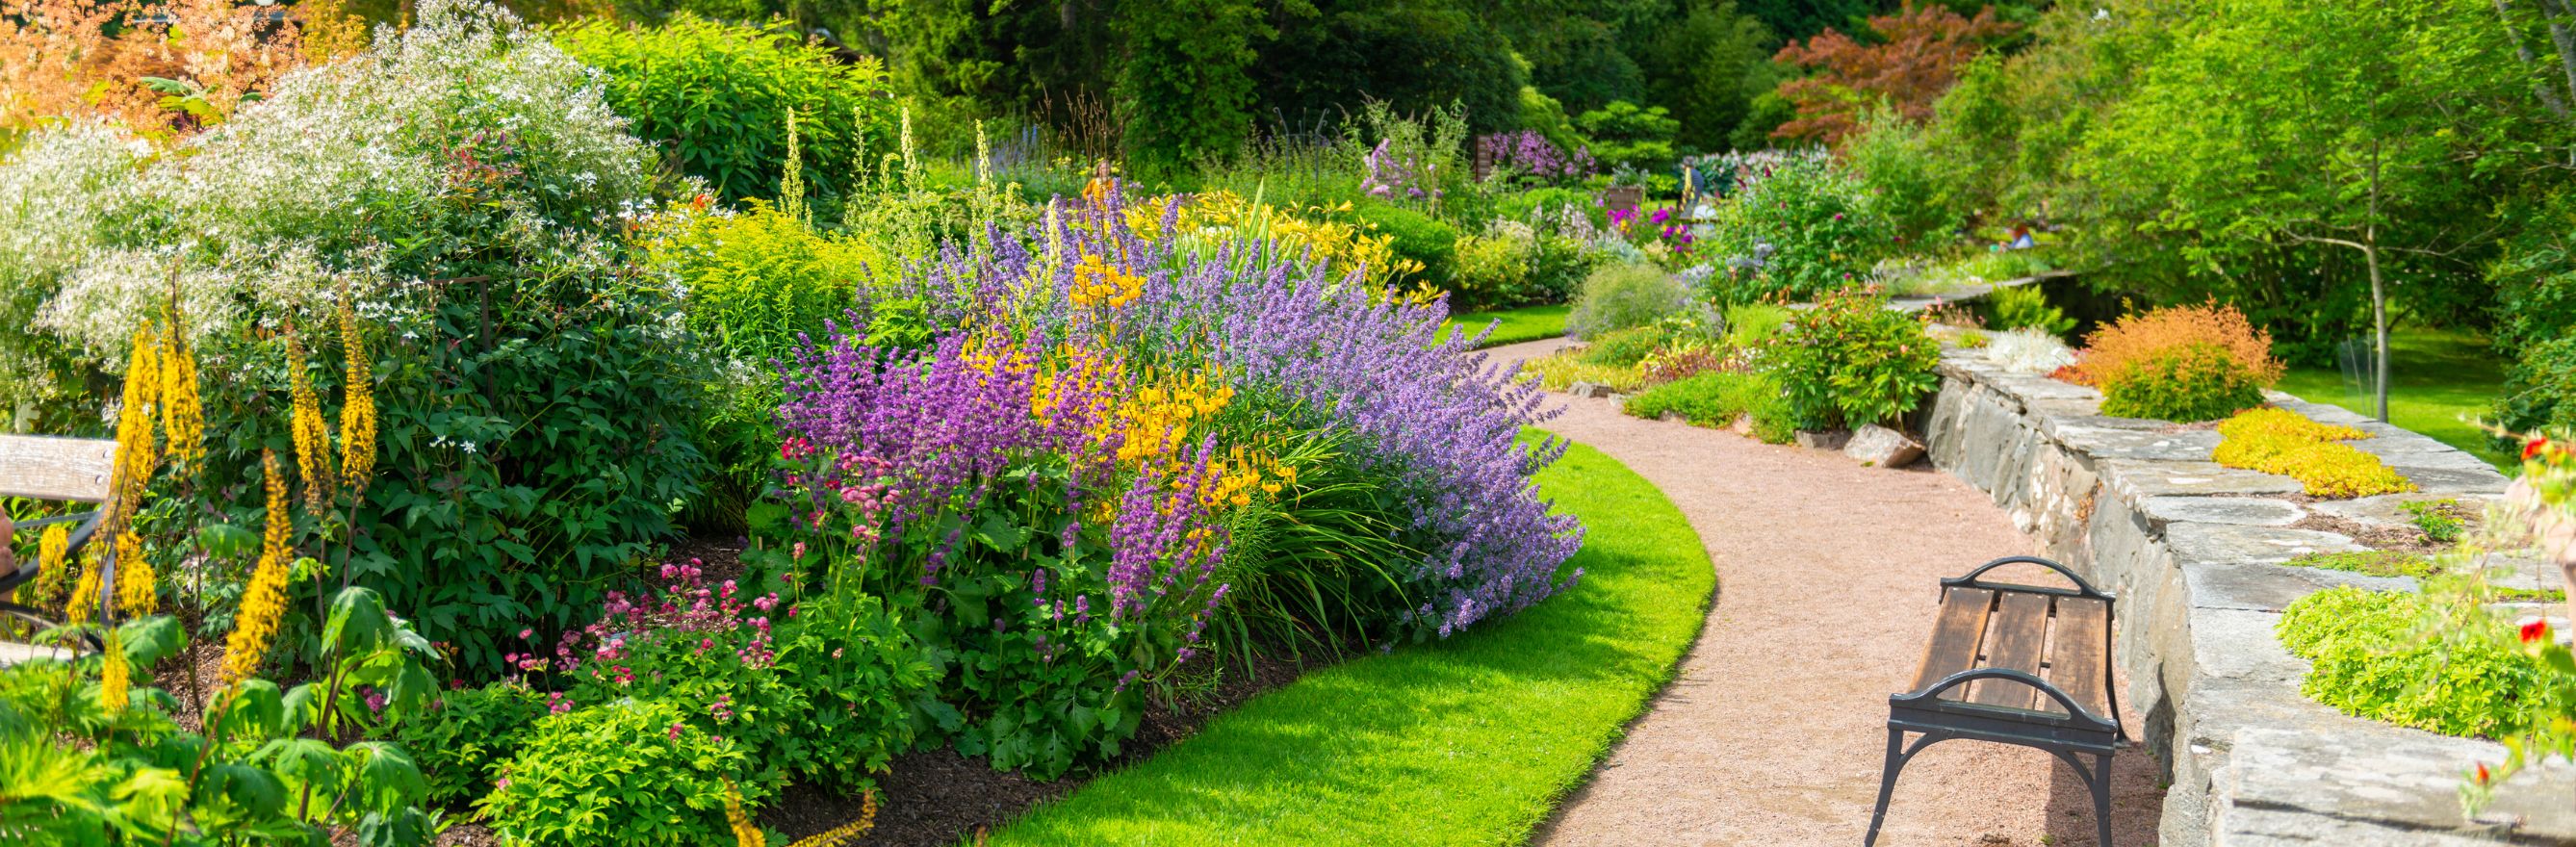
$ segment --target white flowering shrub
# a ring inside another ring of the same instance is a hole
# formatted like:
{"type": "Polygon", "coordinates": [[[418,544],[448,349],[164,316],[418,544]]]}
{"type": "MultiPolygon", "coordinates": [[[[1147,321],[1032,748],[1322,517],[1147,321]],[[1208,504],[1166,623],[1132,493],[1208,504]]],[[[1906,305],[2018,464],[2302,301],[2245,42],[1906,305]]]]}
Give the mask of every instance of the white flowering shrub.
{"type": "Polygon", "coordinates": [[[2045,374],[2075,363],[2077,357],[2073,350],[2055,335],[2039,328],[2022,328],[1992,334],[1983,354],[1989,362],[2018,373],[2045,374]]]}
{"type": "Polygon", "coordinates": [[[97,429],[100,407],[88,385],[106,384],[135,328],[178,307],[206,373],[209,452],[192,487],[251,528],[259,450],[287,445],[288,334],[311,352],[304,371],[329,407],[344,396],[338,298],[349,291],[381,416],[379,472],[355,509],[345,568],[470,666],[498,667],[500,636],[540,620],[566,624],[645,545],[672,529],[672,504],[697,495],[696,399],[708,367],[683,338],[674,288],[630,261],[627,229],[659,208],[657,190],[696,195],[696,184],[660,185],[655,156],[604,103],[599,75],[485,0],[423,0],[412,29],[382,31],[363,54],[281,76],[268,97],[215,128],[159,150],[127,141],[111,126],[81,125],[40,131],[0,163],[1,368],[41,376],[37,390],[0,381],[1,412],[46,407],[34,427],[55,434],[97,429]]]}

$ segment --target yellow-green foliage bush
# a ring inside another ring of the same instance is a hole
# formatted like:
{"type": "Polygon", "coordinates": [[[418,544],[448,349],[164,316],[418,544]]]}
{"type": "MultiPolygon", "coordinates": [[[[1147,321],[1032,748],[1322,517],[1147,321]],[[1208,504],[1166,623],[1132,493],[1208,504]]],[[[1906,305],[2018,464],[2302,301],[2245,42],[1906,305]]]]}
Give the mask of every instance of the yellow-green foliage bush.
{"type": "Polygon", "coordinates": [[[2525,653],[2510,623],[2474,604],[2444,605],[2412,593],[2367,591],[2348,586],[2317,592],[2288,605],[2275,629],[2285,647],[2314,663],[2300,688],[2309,698],[2352,715],[2450,735],[2496,737],[2524,730],[2554,707],[2539,659],[2525,653]]]}
{"type": "Polygon", "coordinates": [[[2416,490],[2413,484],[2376,457],[2340,442],[2371,437],[2361,430],[2318,423],[2288,410],[2267,407],[2243,412],[2219,426],[2222,439],[2212,458],[2221,465],[2289,476],[2300,481],[2310,496],[2346,498],[2416,490]]]}
{"type": "Polygon", "coordinates": [[[1586,359],[1577,353],[1567,352],[1525,362],[1523,366],[1524,373],[1535,375],[1546,390],[1563,391],[1578,381],[1602,384],[1622,393],[1634,392],[1644,387],[1644,372],[1634,364],[1622,365],[1597,363],[1586,359]]]}

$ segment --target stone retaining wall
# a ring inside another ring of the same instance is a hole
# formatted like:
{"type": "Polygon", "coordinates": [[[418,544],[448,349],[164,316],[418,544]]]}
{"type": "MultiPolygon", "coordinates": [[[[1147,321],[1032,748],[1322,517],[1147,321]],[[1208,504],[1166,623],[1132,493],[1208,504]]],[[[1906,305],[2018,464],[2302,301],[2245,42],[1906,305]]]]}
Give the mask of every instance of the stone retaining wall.
{"type": "MultiPolygon", "coordinates": [[[[1942,390],[1914,422],[1937,466],[1987,491],[2048,553],[2117,595],[2115,652],[2127,676],[2122,703],[2144,723],[2129,730],[2170,774],[2161,830],[2166,847],[2272,847],[2282,845],[2576,844],[2576,768],[2556,763],[2510,782],[2478,821],[2465,819],[2456,795],[2463,771],[2474,762],[2501,760],[2502,747],[2350,718],[2306,699],[2297,689],[2308,664],[2282,647],[2272,631],[2283,607],[2301,595],[2339,584],[2411,589],[2412,581],[2280,565],[2298,554],[2362,549],[2346,535],[2295,526],[2320,515],[2364,523],[2403,524],[2402,501],[2454,497],[2471,506],[2502,493],[2507,481],[2484,461],[2422,436],[2332,407],[2275,394],[2271,400],[2322,422],[2358,427],[2377,436],[2352,444],[2379,456],[2422,489],[2421,493],[2305,504],[2289,478],[2218,466],[2210,461],[2217,432],[2099,415],[2099,393],[2080,386],[2003,371],[1966,350],[1944,353],[1942,390]]],[[[2536,565],[2513,581],[2548,585],[2536,565]]]]}

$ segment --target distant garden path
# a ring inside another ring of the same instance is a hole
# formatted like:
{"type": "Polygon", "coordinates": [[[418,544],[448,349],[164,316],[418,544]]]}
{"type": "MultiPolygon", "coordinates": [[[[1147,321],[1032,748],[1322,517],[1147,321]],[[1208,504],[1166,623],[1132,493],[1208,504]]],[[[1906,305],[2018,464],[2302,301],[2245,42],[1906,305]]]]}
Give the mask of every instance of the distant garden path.
{"type": "MultiPolygon", "coordinates": [[[[1995,556],[2035,552],[2035,547],[1985,495],[1943,472],[1876,470],[1831,453],[1768,445],[1727,432],[1627,417],[1605,400],[1565,399],[1569,409],[1544,427],[1599,449],[1661,487],[1700,533],[1718,570],[1719,592],[1699,640],[1670,684],[1611,752],[1589,784],[1565,799],[1555,819],[1532,840],[1539,845],[1859,845],[1867,825],[1884,755],[1887,695],[1912,677],[1931,625],[1938,582],[1995,556]]],[[[2037,750],[1961,741],[1934,745],[1910,763],[1896,792],[1881,845],[2092,845],[2094,840],[2088,796],[2072,772],[2037,750]]],[[[2115,772],[2115,838],[2125,847],[2152,845],[2162,797],[2150,758],[2124,749],[2115,772]]],[[[1491,349],[1497,362],[1543,355],[1562,342],[1546,340],[1491,349]]]]}

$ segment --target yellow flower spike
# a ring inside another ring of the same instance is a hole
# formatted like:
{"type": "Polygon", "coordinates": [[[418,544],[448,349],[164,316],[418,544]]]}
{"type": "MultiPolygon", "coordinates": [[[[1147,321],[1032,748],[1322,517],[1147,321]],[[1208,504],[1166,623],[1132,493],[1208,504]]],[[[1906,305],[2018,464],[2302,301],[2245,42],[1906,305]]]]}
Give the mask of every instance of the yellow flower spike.
{"type": "Polygon", "coordinates": [[[341,416],[341,461],[342,483],[353,491],[364,491],[377,457],[378,411],[373,392],[370,354],[361,333],[349,287],[344,279],[341,288],[339,318],[345,357],[344,404],[341,416]]]}
{"type": "Polygon", "coordinates": [[[297,336],[290,332],[288,337],[292,442],[296,452],[298,468],[305,486],[305,504],[317,515],[327,510],[332,493],[329,486],[337,478],[330,472],[329,431],[320,409],[318,397],[308,377],[305,352],[297,336]]]}
{"type": "Polygon", "coordinates": [[[234,631],[228,636],[221,678],[227,686],[254,676],[285,612],[293,551],[291,543],[292,527],[286,481],[275,453],[263,451],[267,505],[263,549],[236,616],[234,631]]]}
{"type": "Polygon", "coordinates": [[[107,635],[104,654],[104,665],[101,678],[101,703],[111,713],[121,712],[129,705],[130,689],[130,668],[117,633],[112,630],[107,635]]]}
{"type": "Polygon", "coordinates": [[[50,604],[61,594],[68,580],[68,533],[64,525],[57,524],[46,528],[40,537],[38,563],[39,568],[38,583],[33,586],[34,600],[39,605],[50,604]]]}
{"type": "Polygon", "coordinates": [[[176,329],[177,322],[174,314],[172,336],[163,347],[163,358],[159,368],[162,423],[168,443],[169,458],[175,463],[183,465],[193,463],[204,455],[204,416],[193,352],[176,329]]]}
{"type": "Polygon", "coordinates": [[[138,618],[150,615],[157,611],[157,580],[148,558],[144,556],[140,537],[129,530],[121,533],[115,538],[116,562],[119,571],[117,585],[119,609],[129,618],[138,618]]]}
{"type": "Polygon", "coordinates": [[[99,575],[101,563],[93,547],[93,552],[88,556],[81,574],[65,607],[66,623],[75,626],[90,622],[97,605],[101,588],[99,575]]]}
{"type": "Polygon", "coordinates": [[[100,528],[112,537],[129,524],[159,462],[155,442],[156,406],[162,386],[159,372],[161,363],[160,346],[148,323],[135,332],[123,389],[116,436],[117,448],[112,484],[112,501],[100,528]]]}

